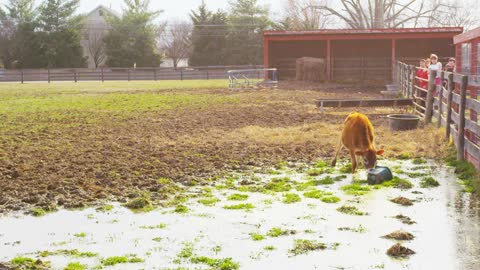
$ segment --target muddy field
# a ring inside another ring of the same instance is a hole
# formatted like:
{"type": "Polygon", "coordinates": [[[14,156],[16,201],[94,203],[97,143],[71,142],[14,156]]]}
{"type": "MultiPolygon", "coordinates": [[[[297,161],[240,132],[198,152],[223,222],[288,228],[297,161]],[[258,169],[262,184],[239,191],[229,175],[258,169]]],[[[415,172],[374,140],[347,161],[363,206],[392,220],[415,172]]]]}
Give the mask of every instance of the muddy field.
{"type": "MultiPolygon", "coordinates": [[[[378,97],[381,89],[367,86],[341,85],[317,85],[286,83],[277,90],[232,92],[218,87],[224,83],[212,81],[208,85],[204,82],[192,82],[188,85],[157,83],[99,83],[16,85],[0,85],[0,191],[0,213],[15,210],[53,211],[60,207],[69,208],[81,208],[106,200],[123,202],[147,191],[158,205],[168,197],[158,179],[165,178],[188,185],[192,183],[209,183],[231,169],[246,169],[252,166],[275,165],[285,161],[308,162],[331,156],[337,144],[342,122],[350,110],[328,110],[324,116],[320,114],[312,101],[319,98],[339,98],[378,97]]],[[[441,132],[431,127],[403,133],[392,133],[386,127],[385,115],[396,110],[390,109],[362,109],[371,119],[376,128],[378,145],[386,150],[386,157],[404,157],[427,156],[433,159],[442,156],[445,151],[441,132]]]]}
{"type": "Polygon", "coordinates": [[[320,161],[314,164],[286,163],[276,167],[256,168],[251,171],[233,172],[226,177],[205,185],[184,186],[164,179],[158,181],[177,192],[177,197],[164,207],[156,207],[148,203],[148,198],[132,199],[126,206],[116,203],[75,211],[62,210],[40,217],[10,214],[0,219],[0,261],[15,269],[212,269],[219,270],[254,269],[405,269],[409,270],[436,269],[474,270],[480,268],[479,229],[480,214],[478,201],[472,199],[471,194],[461,192],[452,169],[436,162],[422,159],[408,160],[380,160],[379,164],[393,168],[395,179],[373,187],[366,184],[366,174],[364,170],[353,176],[345,173],[349,168],[348,160],[341,162],[337,168],[330,168],[326,162],[320,161]]]}

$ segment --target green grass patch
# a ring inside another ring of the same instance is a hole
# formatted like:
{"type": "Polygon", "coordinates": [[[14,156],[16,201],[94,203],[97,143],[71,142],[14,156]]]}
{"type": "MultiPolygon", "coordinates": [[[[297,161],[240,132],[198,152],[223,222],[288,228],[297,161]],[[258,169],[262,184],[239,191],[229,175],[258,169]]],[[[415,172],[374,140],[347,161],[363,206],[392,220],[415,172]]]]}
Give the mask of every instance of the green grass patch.
{"type": "Polygon", "coordinates": [[[412,163],[416,165],[426,164],[427,162],[425,159],[421,158],[416,158],[412,160],[412,163]]]}
{"type": "Polygon", "coordinates": [[[64,269],[65,270],[85,270],[87,269],[87,265],[82,264],[78,262],[72,262],[68,264],[64,269]]]}
{"type": "Polygon", "coordinates": [[[26,257],[17,257],[13,259],[9,262],[15,267],[12,269],[21,269],[34,270],[38,270],[51,269],[50,264],[50,262],[43,262],[43,261],[30,258],[26,257]]]}
{"type": "Polygon", "coordinates": [[[405,174],[410,177],[413,178],[418,178],[425,177],[430,175],[429,173],[419,172],[406,172],[405,174]]]}
{"type": "Polygon", "coordinates": [[[295,256],[302,254],[305,254],[309,252],[319,250],[323,250],[327,248],[327,246],[323,243],[316,241],[312,240],[298,239],[295,241],[293,249],[289,250],[289,253],[295,256]]]}
{"type": "Polygon", "coordinates": [[[135,212],[148,212],[154,209],[150,201],[147,197],[143,197],[143,196],[134,199],[122,205],[124,206],[135,212]]]}
{"type": "Polygon", "coordinates": [[[88,235],[84,232],[80,232],[82,233],[78,233],[74,234],[75,237],[80,238],[84,238],[88,235]]]}
{"type": "Polygon", "coordinates": [[[103,205],[101,206],[96,208],[96,211],[101,212],[108,212],[114,209],[114,206],[112,205],[103,205]]]}
{"type": "Polygon", "coordinates": [[[288,204],[296,203],[301,201],[301,199],[299,195],[294,193],[285,193],[284,195],[283,193],[283,198],[282,202],[288,204]]]}
{"type": "Polygon", "coordinates": [[[102,259],[101,262],[103,266],[113,266],[118,264],[131,263],[139,263],[144,262],[144,260],[135,256],[112,256],[114,257],[110,257],[102,259]]]}
{"type": "Polygon", "coordinates": [[[175,213],[184,214],[189,212],[188,206],[187,208],[185,205],[177,205],[175,209],[174,210],[175,213]]]}
{"type": "Polygon", "coordinates": [[[265,245],[264,250],[268,251],[272,251],[277,249],[276,248],[275,246],[266,246],[265,245]]]}
{"type": "Polygon", "coordinates": [[[150,226],[140,226],[141,229],[164,229],[168,226],[164,223],[159,223],[161,224],[150,226]]]}
{"type": "Polygon", "coordinates": [[[350,215],[355,215],[359,216],[366,215],[366,213],[358,210],[355,206],[342,206],[336,209],[339,212],[350,215]]]}
{"type": "Polygon", "coordinates": [[[440,186],[440,183],[432,177],[426,177],[421,180],[420,185],[423,188],[431,188],[440,186]]]}
{"type": "Polygon", "coordinates": [[[324,191],[322,190],[315,190],[308,191],[304,193],[303,194],[304,197],[309,198],[316,199],[320,199],[324,197],[324,196],[328,196],[333,195],[333,193],[324,191]]]}
{"type": "Polygon", "coordinates": [[[335,196],[328,196],[326,197],[322,197],[321,200],[322,202],[327,203],[337,203],[341,201],[341,199],[335,196]]]}
{"type": "Polygon", "coordinates": [[[255,241],[261,241],[265,239],[265,236],[262,235],[257,233],[251,233],[250,235],[252,240],[255,241]]]}
{"type": "Polygon", "coordinates": [[[296,234],[296,231],[292,230],[286,230],[276,227],[274,227],[267,232],[267,236],[276,238],[277,237],[294,234],[296,234]]]}
{"type": "Polygon", "coordinates": [[[228,205],[227,205],[222,208],[229,210],[250,210],[255,208],[255,206],[253,204],[249,203],[242,203],[244,204],[228,205]]]}
{"type": "Polygon", "coordinates": [[[351,195],[364,195],[368,193],[371,190],[370,187],[362,185],[358,183],[354,183],[352,184],[346,185],[341,187],[341,190],[345,192],[346,194],[351,195]]]}
{"type": "Polygon", "coordinates": [[[333,173],[333,168],[325,167],[318,167],[310,169],[305,173],[310,176],[318,176],[323,174],[332,173],[333,173]]]}
{"type": "Polygon", "coordinates": [[[244,194],[240,194],[236,193],[238,194],[233,194],[227,197],[227,200],[234,201],[244,201],[248,200],[249,196],[250,195],[244,194]]]}
{"type": "Polygon", "coordinates": [[[475,167],[470,163],[466,161],[460,161],[456,160],[456,152],[453,148],[449,155],[446,159],[447,164],[454,167],[456,173],[464,189],[463,190],[464,192],[473,193],[480,193],[480,185],[479,181],[478,174],[475,167]]]}
{"type": "Polygon", "coordinates": [[[270,183],[265,184],[264,188],[267,190],[273,191],[276,192],[283,192],[290,191],[292,188],[291,182],[290,178],[286,177],[284,178],[273,178],[270,183]]]}
{"type": "Polygon", "coordinates": [[[47,213],[44,209],[40,208],[35,208],[31,210],[31,214],[36,217],[41,217],[46,215],[47,213]]]}
{"type": "Polygon", "coordinates": [[[395,176],[392,180],[381,183],[380,186],[389,187],[393,187],[401,189],[410,189],[414,187],[414,185],[408,180],[395,176]]]}
{"type": "Polygon", "coordinates": [[[192,257],[190,261],[195,264],[203,264],[207,265],[213,269],[224,270],[236,270],[240,268],[240,264],[236,262],[234,262],[232,258],[230,258],[216,259],[203,256],[199,256],[201,257],[192,257]]]}
{"type": "Polygon", "coordinates": [[[81,252],[76,249],[71,250],[61,249],[63,250],[51,251],[43,251],[38,253],[38,256],[43,257],[56,256],[60,255],[72,257],[77,258],[88,258],[97,257],[99,253],[87,252],[81,252]]]}
{"type": "Polygon", "coordinates": [[[339,171],[341,173],[347,174],[352,173],[352,165],[353,164],[349,163],[345,165],[340,168],[339,171]]]}
{"type": "Polygon", "coordinates": [[[200,199],[199,198],[198,203],[200,203],[206,206],[215,206],[216,204],[217,203],[221,201],[220,199],[212,197],[213,198],[208,198],[200,199]]]}

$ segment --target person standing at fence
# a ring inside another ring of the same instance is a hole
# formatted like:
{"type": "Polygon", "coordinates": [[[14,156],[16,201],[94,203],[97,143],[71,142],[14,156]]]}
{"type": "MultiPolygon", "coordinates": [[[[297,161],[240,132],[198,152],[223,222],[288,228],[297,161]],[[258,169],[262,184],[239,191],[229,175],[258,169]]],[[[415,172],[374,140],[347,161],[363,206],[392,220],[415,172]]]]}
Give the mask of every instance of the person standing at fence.
{"type": "Polygon", "coordinates": [[[417,86],[418,86],[424,89],[427,89],[428,85],[428,72],[427,68],[426,61],[425,59],[421,59],[419,63],[420,64],[418,69],[417,70],[416,74],[417,80],[417,86]]]}
{"type": "Polygon", "coordinates": [[[456,72],[456,59],[452,57],[450,59],[449,57],[449,62],[446,64],[445,71],[450,72],[454,72],[452,73],[456,72]]]}
{"type": "MultiPolygon", "coordinates": [[[[435,80],[435,84],[437,87],[441,85],[441,72],[443,69],[442,63],[438,61],[438,56],[435,54],[431,54],[430,57],[431,63],[429,67],[428,66],[429,71],[435,71],[437,72],[435,80]]],[[[437,89],[435,89],[434,94],[434,96],[437,96],[437,89]]]]}

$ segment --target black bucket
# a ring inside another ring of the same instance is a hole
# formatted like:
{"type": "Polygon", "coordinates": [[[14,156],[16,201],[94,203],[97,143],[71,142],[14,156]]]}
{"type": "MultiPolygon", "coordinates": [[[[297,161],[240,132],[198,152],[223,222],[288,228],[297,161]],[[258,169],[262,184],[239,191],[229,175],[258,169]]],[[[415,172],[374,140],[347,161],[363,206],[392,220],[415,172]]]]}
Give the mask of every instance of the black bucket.
{"type": "Polygon", "coordinates": [[[390,129],[394,131],[411,130],[418,128],[419,120],[420,122],[420,117],[416,115],[406,114],[395,114],[391,115],[388,115],[387,118],[389,119],[389,123],[390,129]]]}

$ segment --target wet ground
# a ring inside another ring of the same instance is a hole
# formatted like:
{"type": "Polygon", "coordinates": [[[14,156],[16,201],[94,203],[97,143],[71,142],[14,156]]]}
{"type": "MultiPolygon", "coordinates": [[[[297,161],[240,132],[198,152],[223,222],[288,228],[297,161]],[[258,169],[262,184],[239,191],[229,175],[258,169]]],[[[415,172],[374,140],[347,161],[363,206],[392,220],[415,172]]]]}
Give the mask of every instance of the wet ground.
{"type": "Polygon", "coordinates": [[[365,183],[366,171],[360,171],[355,176],[340,173],[340,165],[334,172],[324,164],[305,166],[297,164],[279,169],[259,170],[254,173],[237,173],[211,186],[196,186],[187,188],[188,199],[170,208],[158,208],[146,213],[136,213],[118,204],[112,204],[113,208],[107,207],[77,211],[62,210],[40,217],[11,214],[0,218],[0,261],[7,262],[19,256],[42,260],[55,269],[63,269],[70,263],[77,262],[87,268],[130,269],[251,269],[480,269],[480,206],[469,194],[461,192],[452,169],[432,162],[384,161],[380,164],[390,167],[401,180],[381,186],[369,186],[365,183]],[[398,243],[416,253],[403,258],[395,258],[386,254],[388,249],[398,243]],[[414,239],[402,241],[382,237],[400,230],[411,234],[414,239]],[[410,199],[414,205],[404,206],[390,201],[399,197],[410,199]],[[424,179],[431,176],[439,182],[439,187],[424,179]],[[414,185],[408,189],[408,182],[414,185]]]}

